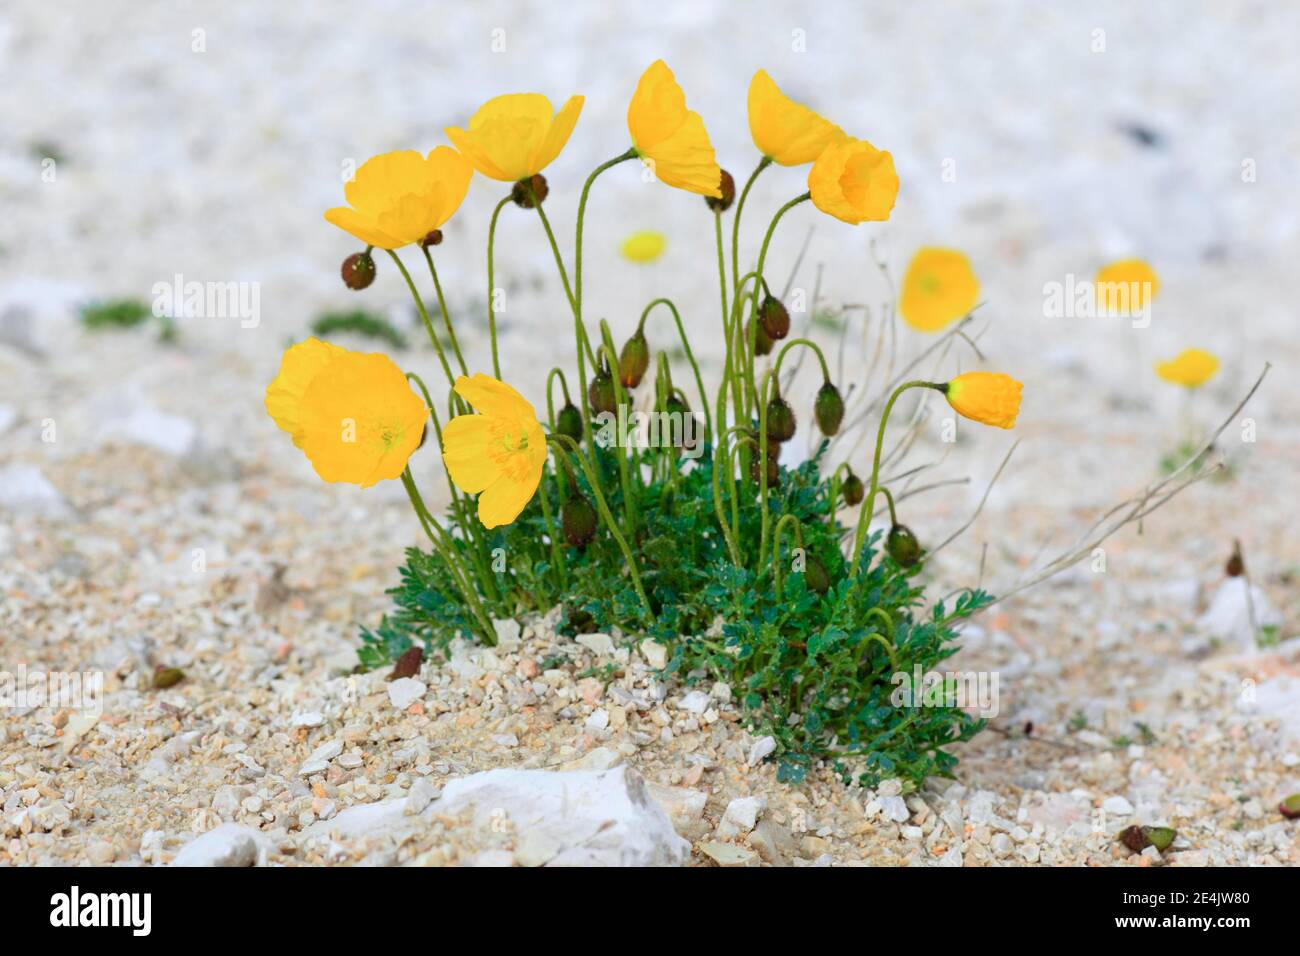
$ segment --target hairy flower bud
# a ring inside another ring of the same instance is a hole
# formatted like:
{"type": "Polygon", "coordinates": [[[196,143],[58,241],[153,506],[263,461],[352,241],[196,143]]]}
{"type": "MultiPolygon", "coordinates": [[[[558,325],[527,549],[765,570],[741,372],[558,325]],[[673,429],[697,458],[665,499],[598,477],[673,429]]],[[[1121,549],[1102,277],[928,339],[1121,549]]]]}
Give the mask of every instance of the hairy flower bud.
{"type": "Polygon", "coordinates": [[[349,255],[343,262],[341,268],[342,279],[347,287],[355,291],[363,290],[372,284],[376,275],[376,266],[369,252],[359,252],[349,255]]]}
{"type": "Polygon", "coordinates": [[[607,367],[602,363],[600,368],[589,384],[588,391],[588,402],[594,414],[615,413],[617,405],[616,389],[613,379],[607,367]]]}
{"type": "Polygon", "coordinates": [[[814,413],[819,428],[825,436],[834,436],[838,431],[843,420],[845,408],[843,399],[835,385],[826,381],[818,392],[815,400],[814,413]]]}
{"type": "Polygon", "coordinates": [[[443,235],[440,229],[434,229],[427,234],[424,238],[420,240],[420,245],[425,248],[440,245],[443,239],[443,235]]]}
{"type": "Polygon", "coordinates": [[[770,339],[777,341],[784,339],[789,332],[790,326],[790,317],[786,308],[780,300],[769,294],[761,302],[759,311],[760,323],[762,329],[770,339]]]}
{"type": "Polygon", "coordinates": [[[649,352],[647,340],[639,327],[635,334],[627,340],[620,354],[619,363],[620,380],[625,388],[635,388],[641,383],[649,364],[649,352]]]}
{"type": "Polygon", "coordinates": [[[565,435],[576,442],[581,440],[583,431],[581,414],[577,407],[570,402],[566,402],[565,406],[561,409],[556,419],[556,432],[561,435],[565,435]]]}
{"type": "Polygon", "coordinates": [[[860,478],[849,469],[842,486],[845,504],[851,507],[860,504],[864,496],[864,487],[860,478]]]}
{"type": "MultiPolygon", "coordinates": [[[[767,481],[769,488],[776,486],[779,480],[779,457],[780,447],[779,443],[769,442],[766,465],[767,481]]],[[[749,477],[757,484],[761,483],[760,476],[762,472],[761,454],[756,450],[752,455],[749,468],[749,477]]]]}
{"type": "Polygon", "coordinates": [[[597,513],[585,497],[575,493],[561,506],[561,523],[564,536],[569,545],[578,548],[584,547],[594,538],[598,523],[597,513]]]}
{"type": "Polygon", "coordinates": [[[545,177],[538,173],[527,179],[516,182],[512,188],[511,198],[515,204],[522,208],[530,209],[543,203],[549,192],[549,187],[545,177]]]}
{"type": "Polygon", "coordinates": [[[893,524],[887,536],[886,548],[891,558],[902,568],[909,568],[915,565],[920,559],[922,551],[920,544],[910,529],[900,524],[893,524]]]}
{"type": "Polygon", "coordinates": [[[735,198],[735,184],[734,179],[728,171],[722,169],[720,185],[721,197],[706,196],[705,200],[709,208],[717,212],[725,212],[732,204],[735,198]]]}
{"type": "Polygon", "coordinates": [[[1235,541],[1233,551],[1225,566],[1225,574],[1229,577],[1238,577],[1244,574],[1244,559],[1241,550],[1239,541],[1235,541]]]}
{"type": "Polygon", "coordinates": [[[830,586],[830,579],[826,569],[819,559],[810,555],[806,557],[804,570],[805,582],[809,590],[820,595],[826,593],[830,586]]]}
{"type": "Polygon", "coordinates": [[[767,407],[767,438],[780,442],[788,441],[794,436],[796,429],[795,417],[791,405],[778,395],[771,399],[767,407]]]}
{"type": "MultiPolygon", "coordinates": [[[[760,322],[758,327],[755,331],[755,356],[763,356],[768,354],[772,351],[774,344],[764,331],[760,322]]],[[[746,332],[748,334],[750,327],[747,321],[746,332]]]]}

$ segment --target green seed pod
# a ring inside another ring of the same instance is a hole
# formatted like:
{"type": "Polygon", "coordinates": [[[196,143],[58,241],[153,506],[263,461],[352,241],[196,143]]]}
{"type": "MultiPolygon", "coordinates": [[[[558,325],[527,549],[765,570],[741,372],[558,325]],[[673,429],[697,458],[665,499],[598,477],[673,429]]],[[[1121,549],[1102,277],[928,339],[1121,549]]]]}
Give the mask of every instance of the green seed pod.
{"type": "Polygon", "coordinates": [[[153,678],[153,686],[157,689],[166,689],[174,686],[184,679],[185,673],[179,668],[158,665],[155,670],[153,678]]]}
{"type": "Polygon", "coordinates": [[[594,538],[598,523],[598,517],[595,510],[585,497],[575,493],[561,507],[561,522],[564,536],[569,545],[578,548],[584,547],[594,538]]]}
{"type": "Polygon", "coordinates": [[[581,412],[570,402],[566,402],[565,406],[561,409],[556,419],[556,432],[561,435],[565,435],[576,442],[581,440],[583,432],[581,412]]]}
{"type": "Polygon", "coordinates": [[[767,295],[762,301],[759,311],[760,324],[762,329],[770,339],[777,341],[784,339],[789,332],[790,326],[790,319],[789,314],[782,302],[772,295],[767,295]]]}
{"type": "MultiPolygon", "coordinates": [[[[767,336],[760,324],[756,331],[755,346],[755,356],[761,356],[768,355],[772,350],[774,346],[772,339],[767,336]]],[[[749,326],[747,322],[746,330],[748,334],[749,326]]]]}
{"type": "Polygon", "coordinates": [[[842,484],[842,488],[845,504],[851,507],[860,504],[864,496],[864,487],[861,479],[849,470],[842,484]]]}
{"type": "Polygon", "coordinates": [[[912,532],[905,526],[898,524],[894,524],[888,534],[886,546],[889,555],[900,567],[909,568],[913,566],[920,560],[922,552],[921,546],[912,532]]]}
{"type": "Polygon", "coordinates": [[[1293,819],[1300,818],[1300,793],[1287,796],[1279,805],[1279,812],[1288,819],[1293,819]]]}
{"type": "Polygon", "coordinates": [[[620,380],[625,388],[635,388],[641,383],[649,364],[649,352],[647,340],[639,327],[636,332],[624,345],[619,358],[619,368],[620,380]]]}
{"type": "Polygon", "coordinates": [[[589,384],[588,391],[588,400],[594,414],[608,413],[614,413],[617,405],[617,397],[614,381],[607,367],[602,363],[600,368],[589,384]]]}
{"type": "Polygon", "coordinates": [[[724,212],[733,204],[735,197],[735,184],[734,179],[728,171],[722,169],[720,185],[721,197],[706,196],[705,200],[710,209],[719,212],[724,212]]]}
{"type": "Polygon", "coordinates": [[[346,286],[355,291],[363,290],[372,284],[376,275],[376,267],[372,257],[368,252],[359,252],[348,256],[343,261],[341,268],[341,276],[346,286]]]}
{"type": "Polygon", "coordinates": [[[530,178],[516,182],[512,188],[511,195],[512,201],[521,208],[530,209],[543,203],[549,193],[549,187],[544,176],[537,174],[530,178]]]}
{"type": "Polygon", "coordinates": [[[843,400],[836,386],[828,381],[823,384],[816,397],[814,409],[815,418],[822,433],[827,436],[834,436],[838,431],[842,423],[845,409],[843,400]]]}
{"type": "Polygon", "coordinates": [[[777,394],[768,404],[766,413],[767,417],[767,435],[769,439],[781,442],[789,441],[794,435],[796,430],[796,423],[793,411],[789,404],[777,394]]]}
{"type": "Polygon", "coordinates": [[[809,590],[820,595],[826,593],[830,586],[830,580],[827,570],[820,560],[812,556],[807,556],[804,570],[805,582],[809,590]]]}

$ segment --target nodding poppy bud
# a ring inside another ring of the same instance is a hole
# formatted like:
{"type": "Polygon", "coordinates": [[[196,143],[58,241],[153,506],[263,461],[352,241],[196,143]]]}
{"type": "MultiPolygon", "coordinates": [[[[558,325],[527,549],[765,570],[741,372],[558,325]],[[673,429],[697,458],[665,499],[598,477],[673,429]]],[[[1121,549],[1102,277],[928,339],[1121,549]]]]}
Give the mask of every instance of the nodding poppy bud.
{"type": "Polygon", "coordinates": [[[550,191],[545,177],[540,174],[536,174],[529,178],[516,182],[512,188],[511,199],[521,208],[530,209],[543,203],[550,191]]]}
{"type": "Polygon", "coordinates": [[[441,244],[443,237],[441,230],[435,229],[430,232],[420,241],[420,245],[426,248],[430,246],[435,246],[441,244]]]}
{"type": "Polygon", "coordinates": [[[582,437],[582,419],[580,411],[570,402],[566,402],[565,406],[560,410],[556,420],[556,433],[566,436],[575,441],[580,441],[582,437]]]}
{"type": "Polygon", "coordinates": [[[649,365],[649,351],[647,341],[642,330],[638,330],[625,344],[619,357],[619,368],[620,380],[625,388],[635,388],[642,380],[649,365]]]}
{"type": "Polygon", "coordinates": [[[826,381],[815,397],[814,415],[820,429],[825,436],[834,436],[838,431],[842,423],[845,409],[843,400],[836,386],[826,381]]]}
{"type": "Polygon", "coordinates": [[[372,284],[376,275],[376,267],[372,257],[368,252],[359,252],[348,256],[343,262],[341,268],[342,279],[347,287],[356,291],[363,290],[372,284]]]}
{"type": "Polygon", "coordinates": [[[1228,577],[1237,577],[1244,574],[1244,560],[1241,551],[1239,542],[1234,542],[1234,548],[1232,553],[1225,566],[1225,572],[1228,577]]]}
{"type": "Polygon", "coordinates": [[[680,415],[684,417],[690,415],[691,411],[689,405],[678,395],[674,393],[665,400],[665,409],[668,413],[680,415]]]}
{"type": "Polygon", "coordinates": [[[1300,794],[1294,794],[1285,798],[1279,805],[1279,812],[1288,819],[1293,819],[1300,818],[1300,794]]]}
{"type": "Polygon", "coordinates": [[[790,330],[790,318],[787,310],[780,300],[773,296],[767,295],[760,304],[759,315],[761,327],[768,337],[774,341],[784,339],[790,330]]]}
{"type": "Polygon", "coordinates": [[[720,185],[721,197],[706,196],[705,200],[709,208],[717,212],[724,212],[731,206],[735,198],[735,184],[734,179],[728,171],[722,169],[720,185]]]}
{"type": "Polygon", "coordinates": [[[588,400],[593,412],[598,413],[614,413],[617,406],[616,392],[614,382],[608,368],[602,363],[601,367],[591,381],[588,388],[588,400]]]}
{"type": "MultiPolygon", "coordinates": [[[[780,445],[769,442],[766,467],[767,477],[767,485],[772,488],[779,482],[779,457],[780,445]]],[[[755,450],[750,461],[749,471],[750,479],[757,484],[761,483],[761,454],[755,450]]]]}
{"type": "Polygon", "coordinates": [[[767,434],[769,439],[781,442],[789,441],[794,435],[796,430],[795,417],[792,408],[783,398],[778,395],[770,400],[766,410],[767,422],[767,434]]]}
{"type": "Polygon", "coordinates": [[[894,524],[888,533],[886,547],[890,556],[900,567],[909,568],[913,566],[920,560],[922,549],[914,534],[905,526],[898,524],[894,524]]]}
{"type": "Polygon", "coordinates": [[[826,593],[830,586],[830,580],[827,570],[820,560],[812,556],[806,556],[804,572],[806,586],[812,591],[820,595],[826,593]]]}
{"type": "Polygon", "coordinates": [[[861,479],[849,470],[842,487],[845,504],[851,507],[860,504],[864,496],[864,487],[861,479]]]}
{"type": "Polygon", "coordinates": [[[596,511],[585,497],[575,493],[561,506],[561,523],[564,536],[569,545],[578,548],[585,547],[594,537],[597,529],[598,519],[596,511]]]}
{"type": "MultiPolygon", "coordinates": [[[[755,355],[760,356],[767,355],[772,351],[774,344],[764,331],[760,322],[755,334],[755,355]]],[[[749,327],[747,323],[746,332],[748,333],[749,327]]]]}

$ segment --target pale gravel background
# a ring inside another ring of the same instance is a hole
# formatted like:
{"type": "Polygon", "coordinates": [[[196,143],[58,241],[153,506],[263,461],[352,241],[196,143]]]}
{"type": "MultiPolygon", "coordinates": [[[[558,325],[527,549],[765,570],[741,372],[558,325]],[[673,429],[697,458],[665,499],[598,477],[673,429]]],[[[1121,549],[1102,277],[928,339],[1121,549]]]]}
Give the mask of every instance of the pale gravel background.
{"type": "MultiPolygon", "coordinates": [[[[743,97],[752,70],[763,65],[788,92],[895,155],[903,185],[891,223],[850,229],[803,207],[779,231],[770,259],[782,279],[809,228],[815,227],[801,287],[823,263],[826,301],[880,302],[886,292],[867,255],[874,238],[898,275],[915,245],[929,242],[966,248],[983,282],[989,363],[1026,381],[1018,458],[969,536],[936,569],[943,588],[971,580],[982,542],[992,541],[987,584],[1007,583],[1054,525],[1068,526],[1153,477],[1155,461],[1179,436],[1181,397],[1152,379],[1149,361],[1195,344],[1218,351],[1225,367],[1190,412],[1203,425],[1226,412],[1267,358],[1276,368],[1251,410],[1260,430],[1231,485],[1199,488],[1114,546],[1099,605],[1062,617],[1049,590],[1010,606],[1027,612],[995,626],[993,645],[972,646],[972,666],[1008,667],[1025,654],[1045,665],[1068,651],[1078,684],[1051,680],[1004,709],[1055,721],[1112,693],[1113,650],[1132,621],[1189,623],[1194,610],[1164,598],[1166,584],[1215,582],[1231,536],[1244,538],[1256,577],[1296,630],[1294,487],[1300,435],[1295,419],[1297,256],[1300,252],[1298,7],[1264,3],[1032,4],[694,3],[482,4],[25,3],[0,11],[0,203],[0,403],[15,420],[0,427],[0,465],[35,464],[80,511],[86,525],[5,513],[0,542],[9,608],[0,631],[5,658],[75,655],[79,615],[50,632],[26,600],[59,617],[58,559],[75,553],[107,601],[163,592],[159,624],[185,654],[189,635],[166,624],[178,607],[207,607],[210,584],[185,580],[186,554],[197,545],[219,555],[235,589],[252,592],[274,562],[291,563],[313,632],[232,629],[222,640],[267,646],[285,637],[322,654],[347,650],[358,622],[377,621],[402,546],[417,539],[399,488],[324,487],[262,411],[262,392],[284,348],[320,309],[358,304],[408,313],[406,289],[385,259],[376,285],[359,297],[340,286],[336,264],[357,244],[320,217],[341,198],[341,164],[396,147],[432,148],[491,94],[528,89],[588,98],[574,138],[550,170],[549,214],[567,248],[578,187],[589,168],[626,148],[625,105],[643,66],[663,55],[707,123],[723,165],[742,180],[753,164],[743,97]],[[139,295],[179,272],[187,279],[260,281],[262,322],[255,330],[221,319],[184,322],[180,347],[162,351],[147,333],[89,338],[76,329],[74,305],[94,296],[139,295]],[[1042,286],[1130,253],[1149,258],[1163,281],[1152,328],[1142,331],[1042,316],[1042,286]],[[133,401],[192,422],[206,451],[196,479],[182,464],[105,438],[133,401]],[[50,142],[67,157],[54,184],[43,183],[33,144],[50,142]],[[1164,147],[1143,150],[1120,128],[1136,122],[1157,132],[1164,147]],[[58,443],[38,441],[44,418],[58,422],[58,443]],[[1240,182],[1244,158],[1257,161],[1258,182],[1240,182]],[[191,53],[191,30],[206,30],[206,53],[191,53]],[[1105,30],[1106,53],[1090,53],[1094,29],[1105,30]],[[11,345],[24,337],[47,354],[38,358],[11,345]],[[807,53],[791,52],[793,31],[805,31],[807,53]],[[495,29],[505,30],[506,53],[490,50],[495,29]],[[956,161],[957,182],[941,180],[944,160],[956,161]]],[[[700,199],[645,182],[630,163],[604,176],[595,191],[586,242],[587,315],[608,317],[620,339],[653,294],[678,299],[704,356],[716,356],[717,292],[711,224],[700,199]],[[667,257],[640,271],[617,258],[617,240],[634,228],[659,228],[671,237],[667,257]]],[[[569,320],[537,222],[512,208],[502,217],[498,271],[513,289],[502,325],[505,374],[540,404],[545,369],[570,360],[569,320]]],[[[482,321],[468,312],[483,297],[486,220],[502,186],[478,178],[437,255],[462,335],[480,369],[488,363],[482,321]]],[[[909,509],[909,523],[930,541],[945,535],[972,506],[1010,437],[967,428],[947,470],[975,477],[972,487],[909,509]]],[[[745,216],[751,256],[770,211],[803,188],[802,170],[767,171],[745,216]]],[[[1162,664],[1132,644],[1126,694],[1165,687],[1162,664]]],[[[123,637],[104,608],[87,612],[96,641],[123,637]]],[[[437,362],[423,347],[401,358],[434,378],[437,362]]],[[[435,460],[426,458],[421,480],[436,484],[435,460]]],[[[930,435],[917,456],[942,450],[930,435]]]]}

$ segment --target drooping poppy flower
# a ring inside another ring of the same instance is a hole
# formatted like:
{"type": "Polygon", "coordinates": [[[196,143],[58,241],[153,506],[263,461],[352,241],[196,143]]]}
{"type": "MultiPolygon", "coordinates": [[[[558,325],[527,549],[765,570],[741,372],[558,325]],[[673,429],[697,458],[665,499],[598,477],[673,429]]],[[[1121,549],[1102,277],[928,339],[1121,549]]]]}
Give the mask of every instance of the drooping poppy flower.
{"type": "Polygon", "coordinates": [[[922,247],[913,257],[904,276],[900,299],[900,313],[905,322],[914,329],[924,332],[935,332],[971,312],[978,298],[979,284],[968,258],[959,250],[934,247],[922,247]]]}
{"type": "Polygon", "coordinates": [[[1160,379],[1192,389],[1200,387],[1216,374],[1220,363],[1215,355],[1198,348],[1188,348],[1173,359],[1156,363],[1155,368],[1160,379]]]}
{"type": "Polygon", "coordinates": [[[266,391],[266,411],[304,453],[324,481],[354,483],[366,488],[380,481],[399,477],[422,440],[428,408],[411,389],[403,372],[387,356],[377,353],[357,353],[311,338],[286,350],[279,373],[266,391]]]}
{"type": "Polygon", "coordinates": [[[571,96],[558,113],[554,112],[548,97],[534,93],[498,95],[483,104],[471,118],[466,129],[450,127],[444,131],[453,144],[465,154],[480,173],[493,179],[510,182],[527,179],[539,173],[558,157],[573,131],[585,100],[581,95],[571,96]]]}
{"type": "Polygon", "coordinates": [[[685,97],[672,72],[662,60],[657,60],[642,74],[628,109],[628,128],[637,153],[661,181],[671,186],[708,197],[721,198],[721,171],[702,119],[697,112],[687,110],[685,97]]]}
{"type": "Polygon", "coordinates": [[[631,234],[625,238],[620,247],[620,251],[623,257],[629,261],[640,264],[650,263],[661,257],[666,247],[666,237],[661,233],[649,230],[643,230],[631,234]]]}
{"type": "Polygon", "coordinates": [[[812,201],[819,210],[852,225],[867,221],[888,221],[898,192],[899,182],[891,154],[877,149],[869,142],[845,136],[833,142],[824,149],[812,166],[807,182],[812,201]]]}
{"type": "Polygon", "coordinates": [[[454,390],[479,412],[450,419],[443,431],[443,458],[453,482],[464,492],[478,495],[478,517],[487,529],[509,524],[516,519],[537,491],[547,456],[546,438],[532,405],[510,386],[482,373],[470,377],[459,376],[454,390]]]}
{"type": "Polygon", "coordinates": [[[1103,315],[1129,315],[1143,311],[1159,291],[1159,281],[1152,267],[1142,259],[1127,259],[1110,263],[1099,270],[1095,279],[1096,303],[1099,313],[1103,315]]]}
{"type": "Polygon", "coordinates": [[[326,220],[371,246],[392,250],[420,240],[446,223],[464,201],[474,169],[467,159],[451,147],[439,146],[424,157],[412,149],[376,155],[362,164],[344,190],[348,206],[330,208],[325,214],[326,220]]]}
{"type": "Polygon", "coordinates": [[[975,371],[962,374],[949,381],[942,389],[951,407],[965,418],[1000,428],[1011,429],[1015,425],[1021,403],[1022,383],[1005,374],[982,371],[975,371]]]}
{"type": "Polygon", "coordinates": [[[813,162],[830,143],[844,135],[843,131],[811,110],[785,96],[768,74],[760,68],[752,78],[748,93],[748,117],[753,142],[762,154],[781,165],[790,166],[813,162]]]}

